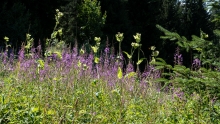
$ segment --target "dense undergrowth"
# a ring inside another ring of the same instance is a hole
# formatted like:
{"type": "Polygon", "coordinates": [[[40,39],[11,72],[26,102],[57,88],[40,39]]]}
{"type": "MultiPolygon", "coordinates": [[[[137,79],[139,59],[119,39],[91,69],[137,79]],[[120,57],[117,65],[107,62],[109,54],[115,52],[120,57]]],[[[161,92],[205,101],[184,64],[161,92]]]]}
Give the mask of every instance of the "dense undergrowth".
{"type": "MultiPolygon", "coordinates": [[[[148,65],[147,63],[144,73],[139,71],[139,64],[143,62],[147,58],[139,58],[141,53],[141,34],[138,33],[134,36],[135,42],[131,43],[132,47],[131,53],[124,52],[128,59],[122,56],[121,43],[123,40],[123,33],[116,34],[116,39],[119,43],[119,53],[115,55],[114,48],[106,46],[105,50],[99,50],[101,39],[97,37],[95,39],[96,44],[92,46],[89,53],[83,46],[80,50],[77,45],[72,49],[65,46],[65,42],[56,38],[62,36],[62,29],[54,29],[50,39],[47,39],[47,46],[44,56],[41,50],[41,46],[33,48],[33,40],[28,33],[26,37],[27,41],[21,48],[17,56],[12,53],[8,56],[8,49],[1,54],[0,71],[0,123],[18,124],[29,123],[37,124],[52,123],[91,123],[95,124],[112,123],[118,124],[123,123],[133,124],[150,123],[154,124],[165,123],[169,124],[182,123],[193,124],[220,123],[219,86],[219,71],[215,68],[206,68],[200,63],[201,58],[196,58],[191,69],[182,65],[182,57],[179,50],[176,50],[174,66],[169,65],[162,59],[157,57],[159,53],[153,45],[151,48],[152,54],[148,65]],[[134,62],[131,61],[134,52],[138,52],[138,59],[136,63],[137,69],[134,69],[134,62]]],[[[57,10],[56,21],[63,15],[57,10]]],[[[7,43],[9,39],[5,36],[6,48],[8,48],[7,43]]],[[[204,54],[209,54],[203,51],[204,54]]]]}

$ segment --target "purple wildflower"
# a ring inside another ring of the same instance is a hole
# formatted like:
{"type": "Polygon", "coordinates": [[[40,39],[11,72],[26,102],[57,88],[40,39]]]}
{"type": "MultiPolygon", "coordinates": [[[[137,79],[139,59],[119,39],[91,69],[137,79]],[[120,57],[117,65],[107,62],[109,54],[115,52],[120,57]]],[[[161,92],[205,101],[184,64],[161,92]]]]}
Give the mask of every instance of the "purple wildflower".
{"type": "Polygon", "coordinates": [[[194,59],[192,64],[192,68],[196,70],[200,68],[201,66],[201,61],[197,58],[195,59],[194,59]]]}
{"type": "Polygon", "coordinates": [[[130,62],[129,62],[126,69],[126,73],[134,72],[134,68],[132,63],[130,62]]]}
{"type": "Polygon", "coordinates": [[[182,54],[180,54],[180,50],[179,47],[177,47],[174,55],[174,64],[177,65],[182,65],[183,59],[182,54]]]}
{"type": "Polygon", "coordinates": [[[25,52],[23,47],[22,50],[21,48],[18,54],[19,55],[18,58],[20,62],[24,60],[25,58],[25,52]]]}

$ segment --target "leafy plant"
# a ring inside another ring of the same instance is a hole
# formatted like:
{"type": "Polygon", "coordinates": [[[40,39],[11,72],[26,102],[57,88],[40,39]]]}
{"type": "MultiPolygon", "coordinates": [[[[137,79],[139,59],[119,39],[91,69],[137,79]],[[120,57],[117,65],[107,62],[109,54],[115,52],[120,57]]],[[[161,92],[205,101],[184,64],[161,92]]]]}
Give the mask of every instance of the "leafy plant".
{"type": "Polygon", "coordinates": [[[60,23],[60,19],[63,15],[62,11],[61,13],[58,9],[56,9],[56,13],[55,17],[56,21],[56,24],[53,31],[51,35],[51,38],[46,40],[46,47],[45,56],[48,57],[49,57],[55,54],[60,59],[62,56],[61,57],[62,51],[65,47],[65,41],[62,40],[62,31],[63,29],[61,28],[57,29],[58,24],[60,23]]]}

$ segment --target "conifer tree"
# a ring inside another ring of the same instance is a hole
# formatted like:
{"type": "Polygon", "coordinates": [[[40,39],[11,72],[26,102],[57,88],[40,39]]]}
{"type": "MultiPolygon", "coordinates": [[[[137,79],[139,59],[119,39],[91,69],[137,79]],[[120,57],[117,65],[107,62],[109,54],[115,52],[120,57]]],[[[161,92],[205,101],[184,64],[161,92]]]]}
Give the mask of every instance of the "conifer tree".
{"type": "Polygon", "coordinates": [[[92,45],[94,37],[98,36],[98,37],[102,36],[102,32],[101,30],[105,22],[106,15],[101,12],[101,8],[100,3],[96,0],[67,0],[68,4],[65,4],[67,5],[61,7],[61,11],[65,12],[64,13],[64,16],[60,23],[61,23],[59,27],[64,29],[64,40],[68,43],[69,43],[73,44],[75,41],[76,39],[79,44],[80,45],[88,43],[92,45]]]}
{"type": "Polygon", "coordinates": [[[60,11],[64,13],[64,15],[61,19],[59,27],[64,29],[63,32],[63,39],[67,44],[71,44],[74,43],[74,42],[77,38],[77,34],[78,28],[76,19],[77,15],[77,9],[78,3],[81,1],[79,0],[67,0],[67,4],[63,6],[60,7],[60,11]]]}
{"type": "Polygon", "coordinates": [[[204,4],[203,0],[186,0],[184,5],[182,5],[183,11],[183,15],[182,22],[184,27],[180,28],[183,30],[179,32],[181,33],[179,34],[186,36],[187,38],[191,38],[191,35],[199,35],[200,33],[200,29],[209,34],[212,32],[211,25],[209,22],[209,19],[210,17],[205,9],[203,4],[204,4]]]}

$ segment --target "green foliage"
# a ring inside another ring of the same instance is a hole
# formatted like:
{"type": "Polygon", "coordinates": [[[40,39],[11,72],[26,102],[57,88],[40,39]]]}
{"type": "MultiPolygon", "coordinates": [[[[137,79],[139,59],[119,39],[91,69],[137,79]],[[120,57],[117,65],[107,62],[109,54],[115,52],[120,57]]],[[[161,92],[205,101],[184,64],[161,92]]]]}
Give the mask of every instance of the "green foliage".
{"type": "Polygon", "coordinates": [[[64,16],[61,18],[59,26],[60,27],[66,30],[63,31],[63,39],[67,44],[71,44],[73,45],[76,38],[77,40],[77,33],[78,29],[77,24],[77,8],[79,4],[77,1],[78,0],[69,0],[67,4],[62,6],[61,6],[60,10],[64,13],[64,16]]]}
{"type": "MultiPolygon", "coordinates": [[[[95,37],[94,40],[96,42],[95,46],[91,46],[91,48],[93,52],[95,55],[94,61],[96,65],[97,64],[98,64],[100,60],[99,56],[97,55],[100,53],[98,53],[100,45],[101,38],[99,37],[95,37]]],[[[97,72],[98,74],[98,71],[97,72]]]]}
{"type": "Polygon", "coordinates": [[[192,36],[192,41],[187,40],[184,36],[181,37],[180,35],[174,32],[171,32],[158,25],[157,26],[158,29],[164,32],[165,36],[161,36],[162,39],[168,39],[172,41],[175,41],[178,46],[182,49],[192,53],[194,58],[199,58],[202,64],[202,67],[196,68],[192,65],[192,67],[188,68],[182,65],[176,65],[173,67],[165,63],[165,61],[160,59],[152,63],[150,63],[157,67],[154,67],[159,70],[164,70],[164,69],[168,70],[161,74],[164,76],[160,78],[155,81],[156,82],[161,82],[165,83],[164,88],[171,84],[173,86],[177,88],[180,87],[184,92],[188,94],[193,94],[191,93],[196,92],[201,95],[208,94],[212,97],[216,96],[218,97],[220,96],[219,87],[220,87],[219,82],[219,71],[214,69],[215,68],[219,68],[220,58],[219,54],[220,52],[218,48],[220,44],[215,44],[211,41],[205,39],[209,36],[200,30],[200,37],[193,35],[192,36]]]}
{"type": "Polygon", "coordinates": [[[152,52],[151,56],[151,60],[150,64],[152,64],[156,62],[156,58],[159,54],[159,51],[155,50],[157,48],[155,46],[151,46],[150,49],[152,52]]]}
{"type": "Polygon", "coordinates": [[[32,36],[30,34],[26,34],[26,40],[25,44],[21,44],[24,45],[21,47],[24,47],[25,51],[25,55],[29,57],[30,55],[31,57],[31,51],[30,53],[31,48],[33,48],[34,43],[34,39],[30,37],[32,36]]]}
{"type": "Polygon", "coordinates": [[[80,3],[78,7],[77,22],[78,22],[77,25],[78,26],[80,30],[78,31],[79,33],[79,38],[78,36],[79,42],[80,44],[84,44],[86,42],[92,42],[89,44],[93,44],[92,39],[96,36],[102,36],[102,32],[101,30],[105,23],[106,17],[106,13],[103,15],[102,15],[100,3],[96,0],[83,0],[82,3],[80,3]]]}
{"type": "Polygon", "coordinates": [[[77,40],[79,46],[88,43],[92,45],[95,44],[92,39],[96,36],[102,37],[102,27],[104,26],[106,17],[106,13],[104,14],[101,13],[101,8],[100,4],[101,3],[96,0],[79,0],[81,1],[73,0],[74,1],[68,0],[66,5],[62,6],[61,5],[61,10],[64,14],[59,25],[59,27],[65,29],[63,32],[63,41],[64,39],[66,43],[73,45],[77,40]]]}
{"type": "Polygon", "coordinates": [[[56,21],[56,24],[53,31],[51,35],[51,38],[50,39],[46,39],[46,47],[45,45],[46,49],[45,54],[46,57],[53,56],[53,54],[56,54],[59,59],[63,58],[62,57],[61,55],[63,51],[66,46],[65,40],[64,42],[62,39],[62,28],[58,28],[57,26],[59,25],[61,17],[63,16],[63,13],[61,12],[57,9],[56,8],[56,13],[55,17],[56,21]]]}
{"type": "Polygon", "coordinates": [[[219,7],[220,9],[219,1],[215,1],[209,6],[211,7],[210,11],[211,15],[211,20],[214,24],[215,28],[218,29],[220,28],[220,16],[219,7]]]}
{"type": "MultiPolygon", "coordinates": [[[[139,65],[147,58],[140,58],[140,51],[143,52],[141,49],[142,44],[140,44],[141,39],[141,35],[140,33],[136,33],[136,35],[133,35],[134,38],[136,42],[132,42],[131,45],[132,46],[131,50],[131,54],[126,53],[128,52],[123,51],[127,56],[129,60],[130,63],[132,61],[132,57],[136,49],[138,49],[138,59],[136,63],[137,67],[137,71],[139,71],[139,65]]],[[[123,39],[124,38],[123,33],[118,32],[120,33],[116,34],[116,39],[119,43],[119,52],[121,52],[121,42],[123,39]]]]}
{"type": "Polygon", "coordinates": [[[117,75],[119,79],[122,79],[123,75],[123,73],[120,67],[118,67],[118,73],[117,71],[118,74],[117,75]]]}
{"type": "Polygon", "coordinates": [[[165,84],[162,89],[166,88],[169,84],[177,88],[181,88],[186,94],[191,94],[194,92],[196,92],[200,94],[201,95],[209,94],[212,97],[220,97],[219,86],[220,88],[219,79],[220,74],[219,71],[215,71],[210,69],[201,68],[195,71],[182,65],[176,65],[173,67],[160,60],[156,61],[158,62],[150,63],[154,65],[157,70],[161,70],[165,69],[170,70],[163,73],[162,72],[162,77],[155,80],[154,82],[162,82],[165,84]]]}
{"type": "MultiPolygon", "coordinates": [[[[213,41],[209,41],[205,39],[209,36],[206,34],[201,30],[200,31],[200,37],[193,35],[192,36],[192,41],[187,40],[184,36],[181,37],[180,35],[174,32],[171,32],[165,29],[159,25],[156,25],[157,28],[163,32],[164,32],[165,36],[161,36],[162,39],[168,39],[172,41],[175,41],[178,46],[182,49],[186,50],[187,52],[191,51],[193,53],[193,57],[195,58],[199,58],[202,62],[203,65],[207,65],[210,67],[214,66],[215,67],[219,67],[220,58],[219,54],[220,52],[218,48],[219,47],[219,43],[216,44],[215,45],[213,41]]],[[[214,32],[217,33],[216,29],[214,32]]]]}

